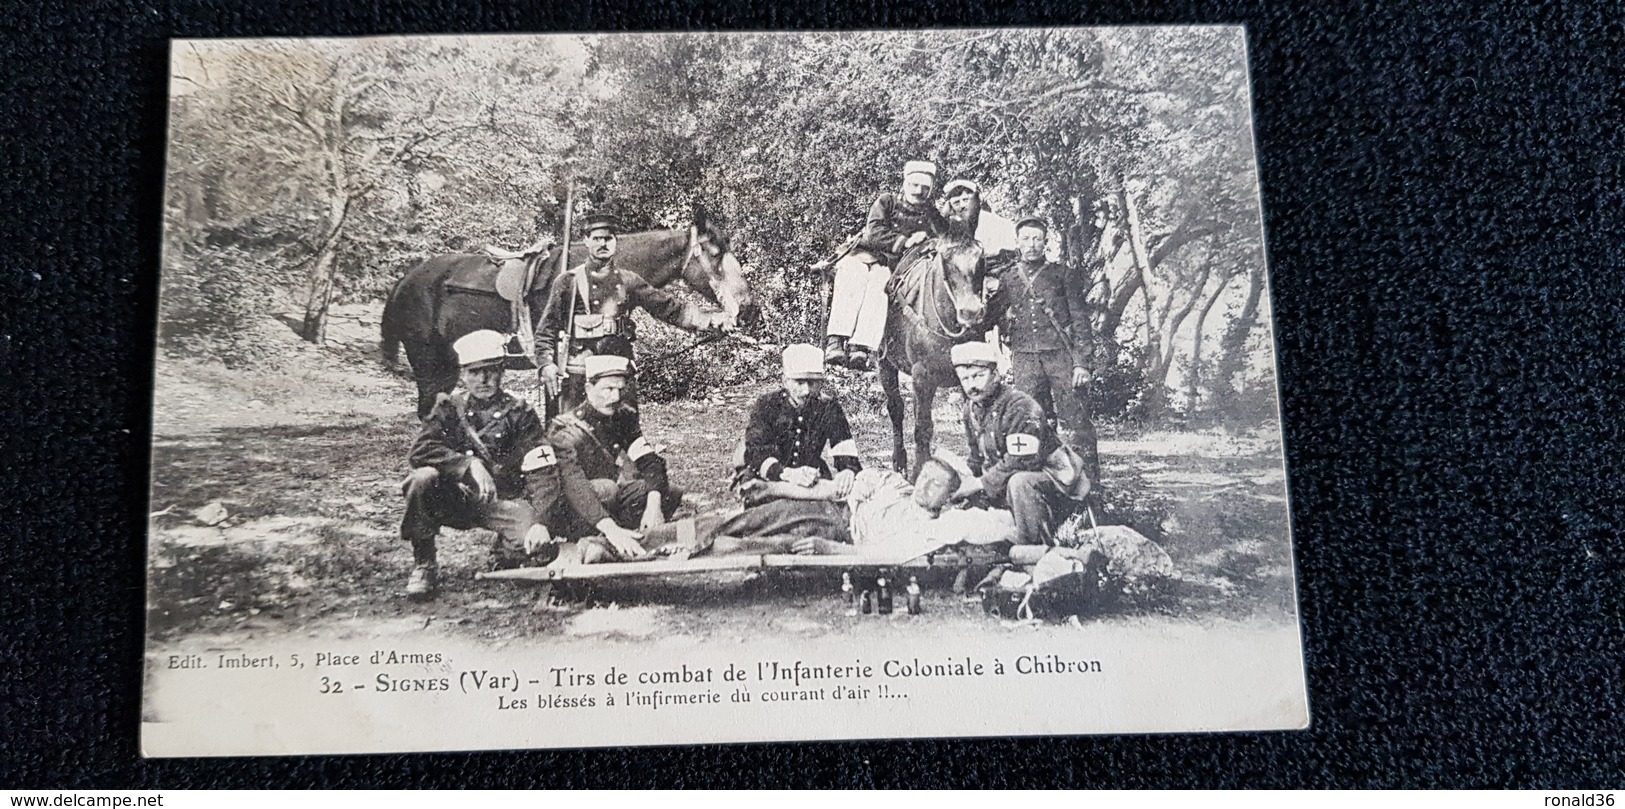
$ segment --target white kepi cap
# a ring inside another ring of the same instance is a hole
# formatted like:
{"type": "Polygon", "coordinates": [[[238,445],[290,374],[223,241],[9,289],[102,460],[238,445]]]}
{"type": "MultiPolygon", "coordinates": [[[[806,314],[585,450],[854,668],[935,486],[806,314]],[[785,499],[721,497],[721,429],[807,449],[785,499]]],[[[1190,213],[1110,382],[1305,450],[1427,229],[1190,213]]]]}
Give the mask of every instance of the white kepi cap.
{"type": "Polygon", "coordinates": [[[584,377],[587,382],[592,382],[607,376],[620,376],[625,377],[629,375],[631,363],[627,358],[615,355],[595,355],[587,356],[583,361],[584,377]]]}
{"type": "Polygon", "coordinates": [[[492,330],[477,330],[466,335],[454,342],[453,349],[461,366],[466,367],[494,362],[502,362],[506,360],[506,338],[501,334],[492,330]]]}
{"type": "Polygon", "coordinates": [[[997,352],[991,344],[984,342],[970,342],[954,345],[951,350],[951,361],[954,366],[981,365],[996,369],[998,362],[997,352]]]}
{"type": "Polygon", "coordinates": [[[783,352],[783,373],[786,378],[800,380],[825,379],[823,352],[814,345],[806,344],[791,344],[786,346],[783,352]]]}
{"type": "Polygon", "coordinates": [[[938,169],[936,165],[930,161],[920,160],[913,160],[905,162],[903,169],[903,176],[906,177],[916,173],[929,175],[934,183],[938,173],[938,169]]]}

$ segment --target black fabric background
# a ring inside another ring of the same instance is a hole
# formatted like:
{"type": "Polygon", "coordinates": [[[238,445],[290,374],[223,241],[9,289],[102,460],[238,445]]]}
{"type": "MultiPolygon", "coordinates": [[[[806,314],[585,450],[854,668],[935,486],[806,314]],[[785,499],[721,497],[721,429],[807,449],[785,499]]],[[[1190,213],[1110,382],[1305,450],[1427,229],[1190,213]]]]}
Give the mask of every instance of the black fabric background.
{"type": "Polygon", "coordinates": [[[1624,547],[1619,535],[1622,179],[1622,26],[1613,3],[1432,2],[1344,3],[957,1],[767,4],[722,0],[692,4],[292,3],[167,2],[13,5],[4,17],[0,237],[6,305],[0,319],[4,401],[0,434],[0,785],[92,787],[791,785],[908,786],[1625,786],[1624,547]],[[1300,733],[777,745],[419,756],[143,761],[138,752],[148,421],[165,118],[167,37],[496,31],[1243,22],[1249,27],[1313,726],[1300,733]]]}

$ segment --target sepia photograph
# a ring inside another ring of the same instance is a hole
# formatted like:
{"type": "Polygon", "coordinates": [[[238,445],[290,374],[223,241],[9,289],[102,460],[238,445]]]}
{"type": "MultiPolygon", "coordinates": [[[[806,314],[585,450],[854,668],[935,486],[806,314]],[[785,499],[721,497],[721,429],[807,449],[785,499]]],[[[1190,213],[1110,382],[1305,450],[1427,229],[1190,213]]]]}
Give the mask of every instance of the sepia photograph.
{"type": "Polygon", "coordinates": [[[172,41],[151,461],[143,747],[148,756],[274,755],[879,738],[1291,730],[1309,726],[1245,31],[1235,26],[837,32],[430,36],[172,41]]]}

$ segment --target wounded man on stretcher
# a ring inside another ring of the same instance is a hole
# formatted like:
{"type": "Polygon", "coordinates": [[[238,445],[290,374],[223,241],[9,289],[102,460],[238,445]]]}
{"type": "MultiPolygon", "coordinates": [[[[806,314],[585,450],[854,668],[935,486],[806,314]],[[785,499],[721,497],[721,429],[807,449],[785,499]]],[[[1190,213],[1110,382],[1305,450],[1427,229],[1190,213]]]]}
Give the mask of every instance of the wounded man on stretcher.
{"type": "Polygon", "coordinates": [[[948,459],[932,458],[923,463],[914,486],[897,473],[872,469],[860,471],[846,493],[834,480],[820,479],[808,487],[788,482],[753,479],[741,486],[746,499],[770,498],[737,512],[706,514],[648,529],[642,533],[643,554],[634,558],[617,552],[607,541],[597,537],[581,541],[580,564],[662,558],[681,559],[703,555],[780,554],[853,555],[880,563],[899,563],[952,545],[1009,542],[1016,538],[1012,515],[1006,510],[949,507],[964,475],[948,459]]]}

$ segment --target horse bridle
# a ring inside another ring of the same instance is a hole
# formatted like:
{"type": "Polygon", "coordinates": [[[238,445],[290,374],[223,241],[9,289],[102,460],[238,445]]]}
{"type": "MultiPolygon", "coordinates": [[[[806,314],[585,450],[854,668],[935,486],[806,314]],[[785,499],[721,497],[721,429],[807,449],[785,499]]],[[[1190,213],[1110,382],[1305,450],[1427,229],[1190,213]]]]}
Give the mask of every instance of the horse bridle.
{"type": "Polygon", "coordinates": [[[688,242],[685,253],[685,257],[679,266],[678,275],[682,276],[684,270],[699,257],[701,250],[697,225],[691,224],[689,229],[688,242]]]}
{"type": "MultiPolygon", "coordinates": [[[[934,276],[927,272],[922,282],[914,284],[918,288],[926,286],[926,282],[935,281],[929,293],[933,300],[929,310],[936,316],[937,323],[936,327],[910,303],[905,301],[902,304],[904,311],[934,335],[952,341],[963,336],[973,328],[971,324],[961,324],[957,331],[950,330],[937,305],[937,285],[948,286],[944,264],[945,258],[939,249],[934,257],[937,270],[934,276]]],[[[959,321],[956,313],[955,322],[959,321]]]]}

